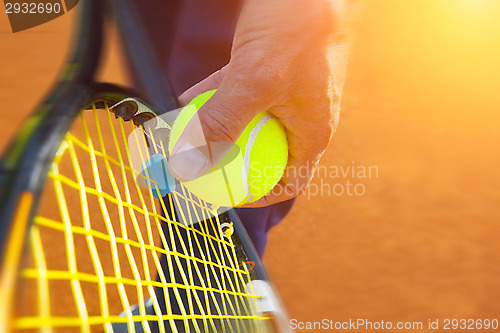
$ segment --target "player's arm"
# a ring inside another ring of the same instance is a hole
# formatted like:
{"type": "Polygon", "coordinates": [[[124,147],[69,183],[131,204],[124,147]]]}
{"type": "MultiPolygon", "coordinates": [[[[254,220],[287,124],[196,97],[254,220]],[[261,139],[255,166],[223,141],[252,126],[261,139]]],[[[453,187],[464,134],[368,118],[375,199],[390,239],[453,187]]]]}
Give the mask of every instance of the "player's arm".
{"type": "MultiPolygon", "coordinates": [[[[246,0],[237,25],[230,62],[220,70],[190,89],[181,96],[181,102],[187,103],[195,96],[205,91],[218,88],[217,93],[203,107],[199,112],[205,138],[208,142],[235,142],[245,127],[256,114],[267,109],[280,119],[286,128],[289,146],[289,157],[287,171],[273,192],[251,205],[262,206],[290,199],[304,191],[312,178],[314,171],[336,128],[339,116],[340,97],[343,85],[347,50],[347,40],[343,24],[345,7],[343,1],[333,0],[246,0]]],[[[182,179],[199,177],[211,167],[210,162],[199,168],[193,164],[193,159],[179,157],[170,160],[171,170],[182,179]]],[[[196,136],[185,135],[185,140],[196,136]]],[[[215,162],[222,157],[214,156],[215,162]]]]}

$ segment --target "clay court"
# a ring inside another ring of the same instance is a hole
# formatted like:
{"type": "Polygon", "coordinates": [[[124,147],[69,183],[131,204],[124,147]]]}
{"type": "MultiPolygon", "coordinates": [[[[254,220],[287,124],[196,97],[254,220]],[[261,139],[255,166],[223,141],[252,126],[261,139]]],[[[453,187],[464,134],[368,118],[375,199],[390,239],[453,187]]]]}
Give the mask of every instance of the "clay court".
{"type": "MultiPolygon", "coordinates": [[[[381,0],[368,3],[358,28],[350,59],[339,128],[322,161],[321,170],[307,194],[299,199],[289,216],[272,231],[264,261],[292,317],[301,323],[326,319],[340,322],[361,319],[388,322],[422,322],[426,331],[428,320],[461,319],[500,319],[500,241],[500,178],[497,171],[500,161],[500,5],[494,0],[469,1],[465,0],[407,1],[381,0]]],[[[4,149],[9,139],[55,80],[67,53],[75,12],[39,27],[12,35],[5,13],[0,15],[0,91],[3,119],[1,125],[0,149],[4,149]]],[[[109,58],[101,76],[105,81],[127,82],[116,53],[109,58]]]]}

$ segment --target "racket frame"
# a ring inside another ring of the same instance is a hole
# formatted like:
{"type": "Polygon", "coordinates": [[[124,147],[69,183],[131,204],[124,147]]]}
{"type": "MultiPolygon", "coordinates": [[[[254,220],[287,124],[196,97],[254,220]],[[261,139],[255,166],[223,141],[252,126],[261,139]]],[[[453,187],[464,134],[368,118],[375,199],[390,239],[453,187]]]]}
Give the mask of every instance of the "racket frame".
{"type": "MultiPolygon", "coordinates": [[[[30,227],[38,207],[40,197],[52,162],[65,135],[79,114],[86,108],[89,101],[105,102],[111,105],[131,96],[140,96],[136,92],[112,84],[95,82],[94,77],[98,69],[103,43],[104,22],[103,17],[104,3],[99,0],[80,1],[79,17],[75,37],[76,41],[68,61],[59,75],[59,79],[42,102],[26,120],[13,140],[8,147],[0,162],[0,268],[2,273],[0,279],[0,322],[9,323],[8,316],[19,271],[19,262],[27,240],[30,227]]],[[[124,45],[131,57],[132,66],[139,68],[139,88],[146,93],[144,100],[148,100],[159,114],[177,108],[178,103],[172,88],[167,78],[156,70],[158,62],[148,44],[144,31],[136,28],[139,24],[132,0],[110,0],[121,33],[128,38],[123,38],[124,45]]],[[[269,280],[258,255],[236,212],[232,209],[220,214],[220,221],[232,221],[235,229],[237,252],[243,262],[251,263],[251,273],[253,278],[267,281],[269,280]]]]}

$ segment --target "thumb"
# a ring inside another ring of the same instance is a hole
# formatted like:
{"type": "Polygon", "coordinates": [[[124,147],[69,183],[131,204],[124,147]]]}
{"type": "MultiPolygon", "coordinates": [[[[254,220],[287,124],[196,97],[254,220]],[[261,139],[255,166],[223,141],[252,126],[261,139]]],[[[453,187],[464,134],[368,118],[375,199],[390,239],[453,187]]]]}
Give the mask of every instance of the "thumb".
{"type": "MultiPolygon", "coordinates": [[[[181,181],[188,181],[198,178],[214,167],[230,151],[235,153],[235,158],[239,150],[234,150],[235,143],[247,125],[259,111],[254,99],[250,97],[248,92],[243,89],[236,89],[239,85],[228,76],[224,76],[219,82],[218,90],[212,96],[199,110],[186,126],[175,145],[170,156],[169,165],[172,174],[181,181]]],[[[183,95],[192,94],[194,89],[198,94],[217,87],[218,78],[214,79],[214,74],[198,84],[183,95]]]]}

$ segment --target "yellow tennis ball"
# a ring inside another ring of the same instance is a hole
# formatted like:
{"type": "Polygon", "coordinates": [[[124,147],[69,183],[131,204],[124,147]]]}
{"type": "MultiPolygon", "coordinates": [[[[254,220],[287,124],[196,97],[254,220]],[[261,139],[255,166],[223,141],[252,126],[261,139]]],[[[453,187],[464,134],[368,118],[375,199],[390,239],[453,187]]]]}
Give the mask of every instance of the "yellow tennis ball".
{"type": "MultiPolygon", "coordinates": [[[[257,115],[247,126],[236,142],[234,148],[218,163],[209,171],[202,176],[192,181],[183,182],[186,188],[201,199],[218,206],[236,206],[255,201],[269,193],[282,177],[288,160],[288,144],[285,129],[281,122],[269,112],[265,111],[257,115]]],[[[180,113],[173,125],[169,143],[169,151],[173,150],[175,144],[188,123],[205,102],[217,91],[213,90],[204,93],[193,99],[180,113]]]]}

